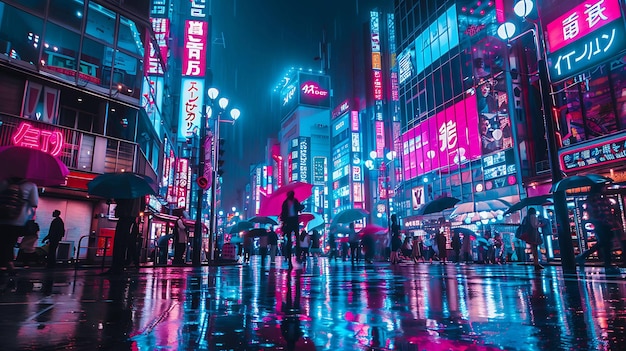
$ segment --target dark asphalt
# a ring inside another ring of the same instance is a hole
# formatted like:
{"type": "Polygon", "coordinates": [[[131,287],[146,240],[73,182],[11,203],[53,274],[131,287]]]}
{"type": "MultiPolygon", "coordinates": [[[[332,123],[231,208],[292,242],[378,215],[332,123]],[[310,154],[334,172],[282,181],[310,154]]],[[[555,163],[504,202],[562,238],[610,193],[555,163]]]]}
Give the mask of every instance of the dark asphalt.
{"type": "Polygon", "coordinates": [[[265,270],[259,269],[257,257],[253,257],[253,264],[215,267],[173,267],[141,268],[118,277],[100,276],[95,269],[20,270],[15,277],[2,277],[0,297],[0,350],[380,350],[626,350],[626,287],[623,274],[605,275],[603,268],[587,268],[576,276],[564,277],[559,267],[552,266],[539,273],[524,265],[464,265],[429,263],[391,265],[382,262],[371,265],[352,265],[348,262],[328,262],[326,258],[312,259],[304,269],[287,270],[284,264],[265,270]]]}

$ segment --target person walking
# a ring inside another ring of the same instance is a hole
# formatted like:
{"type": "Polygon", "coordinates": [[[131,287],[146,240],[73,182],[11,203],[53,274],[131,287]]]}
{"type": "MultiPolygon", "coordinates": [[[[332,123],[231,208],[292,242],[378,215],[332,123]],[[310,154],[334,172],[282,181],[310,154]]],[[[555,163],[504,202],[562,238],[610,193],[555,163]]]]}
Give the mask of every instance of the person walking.
{"type": "Polygon", "coordinates": [[[299,237],[298,243],[299,249],[298,256],[298,260],[301,264],[305,264],[308,256],[311,243],[311,239],[309,234],[303,229],[299,237]]]}
{"type": "Polygon", "coordinates": [[[321,248],[320,247],[320,235],[318,230],[314,228],[311,232],[311,243],[310,252],[311,256],[316,257],[317,257],[321,256],[322,252],[321,248]]]}
{"type": "Polygon", "coordinates": [[[462,245],[462,244],[459,231],[454,231],[454,233],[451,240],[451,246],[453,250],[454,254],[454,261],[455,263],[459,263],[461,259],[460,253],[462,245]]]}
{"type": "Polygon", "coordinates": [[[139,214],[143,209],[145,202],[144,198],[134,198],[130,199],[115,199],[116,206],[115,209],[115,214],[118,219],[115,230],[113,242],[113,254],[111,267],[108,271],[101,273],[105,275],[116,275],[122,273],[124,269],[126,253],[127,251],[128,238],[132,226],[139,214]]]}
{"type": "Polygon", "coordinates": [[[528,211],[527,216],[523,219],[522,225],[525,226],[526,235],[524,241],[531,246],[531,253],[533,257],[533,264],[536,270],[540,270],[545,268],[539,262],[539,254],[538,245],[541,245],[538,229],[541,225],[538,219],[537,220],[536,209],[531,207],[528,211]]]}
{"type": "Polygon", "coordinates": [[[261,257],[261,266],[264,270],[265,264],[269,249],[268,250],[269,242],[268,234],[262,235],[259,238],[259,254],[261,257]]]}
{"type": "Polygon", "coordinates": [[[282,230],[285,240],[283,248],[284,248],[284,256],[288,263],[290,269],[294,267],[291,259],[292,251],[292,235],[298,236],[299,228],[299,213],[305,208],[295,197],[294,191],[289,191],[287,194],[287,198],[283,201],[281,211],[280,218],[282,222],[282,230]]]}
{"type": "Polygon", "coordinates": [[[395,264],[399,263],[399,251],[402,245],[402,240],[400,236],[400,226],[398,222],[397,214],[391,214],[391,244],[390,263],[395,264]]]}
{"type": "Polygon", "coordinates": [[[461,251],[462,259],[465,263],[469,263],[473,261],[471,237],[471,233],[464,233],[463,240],[461,246],[461,251]]]}
{"type": "Polygon", "coordinates": [[[605,269],[615,269],[612,263],[612,255],[613,235],[615,228],[621,227],[617,220],[611,204],[607,197],[603,196],[601,187],[597,186],[591,188],[590,193],[587,198],[587,208],[589,215],[589,221],[593,224],[595,234],[598,242],[575,258],[579,264],[584,265],[585,260],[594,252],[598,251],[599,255],[603,262],[605,269]]]}
{"type": "Polygon", "coordinates": [[[23,235],[24,227],[28,220],[34,218],[39,199],[37,186],[33,183],[20,178],[11,178],[0,183],[0,271],[13,271],[14,250],[18,237],[23,235]]]}
{"type": "Polygon", "coordinates": [[[438,250],[438,255],[440,263],[445,264],[446,264],[447,260],[447,250],[446,246],[447,242],[447,239],[443,231],[443,230],[440,229],[436,235],[436,243],[438,250]]]}
{"type": "Polygon", "coordinates": [[[19,246],[18,256],[18,260],[21,259],[24,268],[29,268],[31,262],[38,263],[38,256],[36,253],[36,245],[38,241],[39,237],[40,227],[38,223],[33,219],[29,220],[25,226],[24,236],[19,246]]]}
{"type": "Polygon", "coordinates": [[[175,236],[172,234],[166,234],[158,238],[157,243],[158,251],[159,253],[158,258],[159,256],[158,264],[161,265],[167,265],[168,261],[169,249],[169,241],[175,236]]]}
{"type": "Polygon", "coordinates": [[[60,216],[61,212],[60,210],[54,210],[52,214],[53,219],[50,225],[49,233],[42,239],[42,243],[48,241],[49,245],[48,249],[47,262],[47,268],[55,268],[57,261],[57,250],[60,242],[65,234],[65,230],[64,223],[60,216]]]}
{"type": "Polygon", "coordinates": [[[360,239],[358,235],[355,230],[355,226],[353,222],[352,221],[349,225],[349,237],[348,237],[350,249],[350,255],[351,263],[353,264],[357,263],[360,257],[359,253],[360,239]]]}
{"type": "Polygon", "coordinates": [[[269,228],[268,236],[268,240],[270,259],[270,265],[274,265],[278,247],[278,236],[273,227],[269,228]]]}
{"type": "Polygon", "coordinates": [[[174,242],[175,244],[174,249],[174,253],[173,264],[185,264],[185,254],[188,240],[187,235],[187,231],[183,220],[183,216],[181,214],[176,221],[174,228],[174,242]]]}
{"type": "Polygon", "coordinates": [[[128,242],[126,258],[126,266],[130,266],[132,263],[137,269],[139,266],[139,262],[141,243],[140,241],[141,237],[140,228],[140,221],[139,216],[133,224],[131,228],[130,234],[128,238],[128,242]]]}

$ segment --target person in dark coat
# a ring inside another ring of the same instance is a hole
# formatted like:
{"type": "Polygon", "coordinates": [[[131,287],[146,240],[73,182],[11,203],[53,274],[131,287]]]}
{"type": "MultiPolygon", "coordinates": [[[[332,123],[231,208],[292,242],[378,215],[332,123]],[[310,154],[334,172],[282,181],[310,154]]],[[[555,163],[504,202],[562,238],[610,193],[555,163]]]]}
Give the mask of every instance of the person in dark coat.
{"type": "Polygon", "coordinates": [[[113,246],[113,254],[111,268],[102,274],[119,274],[123,272],[125,263],[125,257],[127,249],[128,239],[132,226],[142,209],[143,198],[136,198],[132,199],[116,199],[115,202],[116,203],[115,214],[118,219],[115,230],[113,246]]]}
{"type": "Polygon", "coordinates": [[[292,241],[292,235],[298,236],[299,230],[299,213],[305,208],[295,197],[294,191],[289,191],[286,198],[282,204],[280,218],[282,222],[282,230],[285,240],[283,247],[284,247],[284,255],[290,267],[294,266],[291,261],[292,241]]]}
{"type": "Polygon", "coordinates": [[[460,237],[460,233],[457,231],[455,231],[452,237],[451,242],[451,246],[454,252],[454,262],[459,263],[461,259],[460,256],[460,251],[462,246],[462,242],[460,237]]]}
{"type": "Polygon", "coordinates": [[[447,240],[443,231],[439,231],[436,236],[436,244],[439,252],[438,255],[440,262],[440,263],[445,264],[447,260],[447,255],[446,242],[447,240]]]}
{"type": "Polygon", "coordinates": [[[50,226],[49,233],[42,239],[42,243],[48,241],[49,245],[47,259],[47,268],[54,268],[56,265],[57,250],[60,242],[65,234],[65,230],[64,223],[60,216],[61,212],[60,210],[54,210],[52,215],[54,219],[52,221],[50,226]]]}

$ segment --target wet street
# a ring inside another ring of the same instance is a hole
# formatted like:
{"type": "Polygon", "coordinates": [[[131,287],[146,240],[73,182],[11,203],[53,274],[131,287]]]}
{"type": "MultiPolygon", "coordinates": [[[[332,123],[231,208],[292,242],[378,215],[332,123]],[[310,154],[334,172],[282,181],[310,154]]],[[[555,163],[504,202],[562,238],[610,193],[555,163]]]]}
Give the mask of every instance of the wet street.
{"type": "Polygon", "coordinates": [[[302,269],[288,270],[284,263],[263,271],[256,256],[250,266],[142,268],[119,277],[100,276],[98,269],[20,270],[17,276],[2,281],[0,297],[1,350],[357,350],[624,350],[626,346],[626,286],[623,276],[606,276],[601,268],[588,268],[577,276],[564,277],[559,267],[548,267],[538,274],[529,266],[515,264],[502,266],[408,263],[392,266],[384,262],[353,266],[348,262],[328,262],[326,258],[312,260],[302,269]]]}

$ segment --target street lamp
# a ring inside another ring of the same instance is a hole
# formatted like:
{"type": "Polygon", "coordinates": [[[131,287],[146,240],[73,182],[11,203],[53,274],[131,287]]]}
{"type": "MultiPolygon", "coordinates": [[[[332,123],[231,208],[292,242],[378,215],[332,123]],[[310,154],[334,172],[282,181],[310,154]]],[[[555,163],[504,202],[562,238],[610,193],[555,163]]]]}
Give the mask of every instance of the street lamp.
{"type": "Polygon", "coordinates": [[[217,230],[217,214],[216,210],[218,181],[218,171],[217,166],[219,158],[220,123],[226,123],[233,124],[240,117],[240,112],[237,108],[230,109],[230,119],[221,119],[222,113],[227,109],[229,102],[228,98],[223,97],[218,100],[218,105],[219,109],[214,113],[215,102],[218,98],[219,92],[215,87],[208,90],[208,96],[211,103],[209,107],[205,109],[205,115],[209,118],[213,117],[214,126],[213,129],[213,144],[211,164],[213,164],[211,176],[210,222],[209,237],[209,261],[213,262],[215,258],[215,245],[217,230]]]}
{"type": "MultiPolygon", "coordinates": [[[[514,37],[516,28],[512,22],[506,22],[500,25],[497,32],[501,39],[511,42],[521,37],[532,33],[534,43],[536,47],[536,52],[541,99],[542,114],[547,144],[548,156],[553,184],[559,181],[563,178],[558,157],[558,143],[555,122],[551,115],[552,107],[552,100],[550,94],[551,87],[548,75],[548,70],[542,43],[541,29],[538,23],[527,18],[535,8],[532,0],[520,0],[514,6],[514,13],[533,25],[532,28],[514,37]]],[[[555,217],[557,223],[558,237],[561,254],[562,267],[564,271],[575,272],[576,268],[573,246],[569,229],[568,211],[565,191],[558,191],[553,194],[555,217]]]]}

